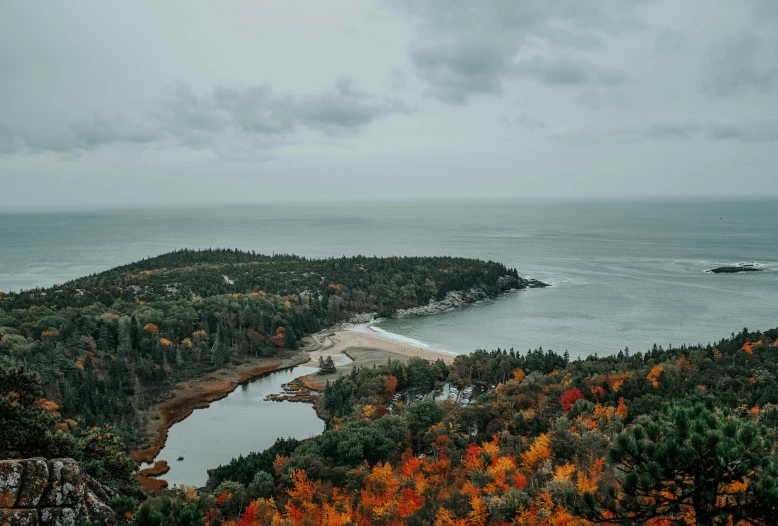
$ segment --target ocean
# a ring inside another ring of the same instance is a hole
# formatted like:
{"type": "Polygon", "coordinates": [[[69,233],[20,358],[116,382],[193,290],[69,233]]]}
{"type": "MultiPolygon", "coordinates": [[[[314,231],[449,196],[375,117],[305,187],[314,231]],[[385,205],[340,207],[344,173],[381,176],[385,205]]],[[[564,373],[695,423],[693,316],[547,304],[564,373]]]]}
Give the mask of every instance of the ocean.
{"type": "Polygon", "coordinates": [[[345,203],[249,205],[56,213],[0,214],[0,291],[43,287],[179,248],[231,247],[267,253],[292,253],[312,257],[351,255],[451,255],[497,260],[517,269],[520,275],[548,282],[552,287],[517,292],[433,316],[379,321],[377,328],[436,349],[458,353],[497,348],[568,350],[572,357],[614,353],[626,347],[642,352],[654,344],[708,343],[745,328],[764,330],[778,326],[778,200],[706,201],[679,200],[607,201],[538,201],[345,203]],[[765,271],[727,275],[705,273],[709,268],[748,261],[760,265],[765,271]]]}

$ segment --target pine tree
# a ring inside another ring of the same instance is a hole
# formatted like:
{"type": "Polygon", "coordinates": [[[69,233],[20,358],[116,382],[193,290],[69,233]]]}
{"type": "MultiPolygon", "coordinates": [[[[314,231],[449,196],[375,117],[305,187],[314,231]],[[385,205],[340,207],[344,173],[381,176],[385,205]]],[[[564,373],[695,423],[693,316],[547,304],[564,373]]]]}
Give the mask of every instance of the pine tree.
{"type": "Polygon", "coordinates": [[[691,516],[697,525],[736,524],[743,520],[769,519],[778,503],[778,461],[772,454],[773,443],[767,428],[738,418],[730,418],[701,404],[691,406],[671,407],[666,409],[660,419],[636,426],[628,432],[618,436],[610,454],[611,460],[624,476],[619,486],[609,488],[604,495],[584,494],[584,509],[579,513],[590,521],[614,524],[640,524],[659,518],[671,518],[682,522],[691,516]]]}
{"type": "Polygon", "coordinates": [[[139,378],[136,373],[134,376],[134,382],[133,387],[136,407],[141,408],[145,407],[145,401],[144,397],[143,388],[139,378]]]}
{"type": "Polygon", "coordinates": [[[333,361],[331,356],[327,356],[326,360],[320,357],[319,364],[319,370],[318,374],[323,375],[332,374],[336,372],[336,367],[333,361]]]}
{"type": "Polygon", "coordinates": [[[132,348],[137,349],[140,347],[140,330],[136,319],[134,315],[133,315],[130,320],[129,332],[130,336],[130,341],[132,348]]]}

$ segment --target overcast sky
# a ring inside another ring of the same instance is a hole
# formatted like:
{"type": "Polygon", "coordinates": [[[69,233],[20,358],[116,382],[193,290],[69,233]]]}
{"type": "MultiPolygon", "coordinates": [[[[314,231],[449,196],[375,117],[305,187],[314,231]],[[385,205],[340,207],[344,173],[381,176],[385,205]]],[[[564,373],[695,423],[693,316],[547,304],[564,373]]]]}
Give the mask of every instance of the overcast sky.
{"type": "Polygon", "coordinates": [[[778,179],[778,0],[343,0],[103,2],[36,2],[0,0],[0,207],[214,203],[264,201],[468,197],[555,197],[777,195],[778,179]]]}

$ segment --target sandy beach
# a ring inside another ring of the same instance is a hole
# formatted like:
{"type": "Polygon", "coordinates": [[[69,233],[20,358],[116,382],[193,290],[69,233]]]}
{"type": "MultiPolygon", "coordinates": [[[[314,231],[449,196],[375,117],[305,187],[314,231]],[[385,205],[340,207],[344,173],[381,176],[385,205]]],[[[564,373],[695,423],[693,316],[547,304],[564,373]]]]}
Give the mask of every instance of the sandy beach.
{"type": "Polygon", "coordinates": [[[333,360],[338,366],[347,364],[351,360],[343,353],[349,349],[357,348],[374,350],[396,355],[406,358],[417,357],[432,361],[440,359],[449,364],[453,362],[455,355],[417,346],[382,336],[378,333],[369,332],[367,326],[357,326],[353,329],[323,331],[312,336],[316,343],[316,349],[308,351],[312,361],[317,364],[320,356],[332,356],[333,360]]]}

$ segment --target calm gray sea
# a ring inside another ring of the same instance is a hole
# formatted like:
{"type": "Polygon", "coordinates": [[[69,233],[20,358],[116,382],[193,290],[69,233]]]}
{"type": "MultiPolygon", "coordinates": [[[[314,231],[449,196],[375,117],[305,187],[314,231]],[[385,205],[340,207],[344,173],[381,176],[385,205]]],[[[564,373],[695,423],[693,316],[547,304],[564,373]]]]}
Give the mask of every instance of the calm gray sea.
{"type": "Polygon", "coordinates": [[[452,352],[468,352],[478,348],[514,347],[520,350],[542,346],[576,354],[612,353],[629,346],[631,350],[644,350],[653,344],[709,342],[746,327],[762,330],[778,326],[778,201],[759,200],[724,202],[699,201],[581,202],[572,201],[294,204],[74,213],[0,214],[0,290],[17,290],[50,285],[178,248],[234,247],[268,253],[293,253],[313,257],[349,255],[455,255],[497,260],[518,269],[519,274],[552,283],[552,288],[514,293],[454,311],[430,317],[383,321],[379,327],[452,352]],[[766,271],[723,276],[704,273],[707,268],[741,262],[757,262],[766,271]]]}

